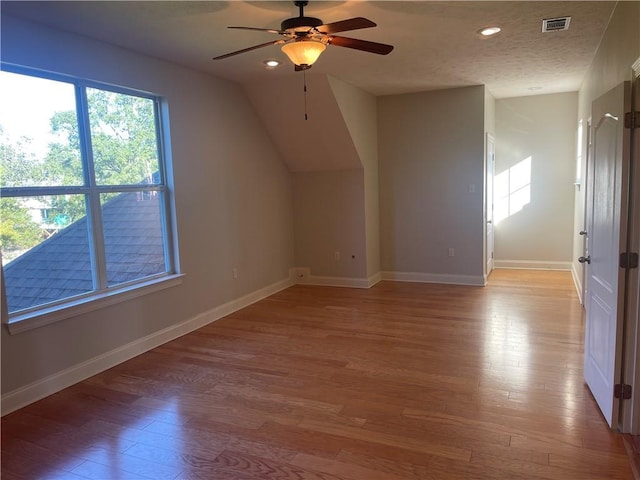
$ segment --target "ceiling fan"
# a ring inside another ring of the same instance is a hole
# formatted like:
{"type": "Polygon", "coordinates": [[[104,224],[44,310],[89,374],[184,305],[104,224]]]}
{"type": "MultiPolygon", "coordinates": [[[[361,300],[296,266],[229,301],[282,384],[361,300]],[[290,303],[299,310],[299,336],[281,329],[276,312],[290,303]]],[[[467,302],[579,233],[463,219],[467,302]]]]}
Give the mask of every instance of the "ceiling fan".
{"type": "Polygon", "coordinates": [[[340,46],[382,55],[388,54],[395,48],[391,45],[334,35],[334,33],[366,28],[375,27],[376,23],[362,17],[357,17],[327,24],[317,18],[304,16],[304,8],[309,1],[294,1],[295,6],[299,7],[299,16],[287,19],[281,22],[280,30],[250,27],[229,27],[227,28],[262,31],[281,35],[286,38],[260,44],[212,58],[218,60],[272,45],[282,45],[281,49],[294,64],[296,71],[305,70],[311,67],[328,45],[340,46]]]}

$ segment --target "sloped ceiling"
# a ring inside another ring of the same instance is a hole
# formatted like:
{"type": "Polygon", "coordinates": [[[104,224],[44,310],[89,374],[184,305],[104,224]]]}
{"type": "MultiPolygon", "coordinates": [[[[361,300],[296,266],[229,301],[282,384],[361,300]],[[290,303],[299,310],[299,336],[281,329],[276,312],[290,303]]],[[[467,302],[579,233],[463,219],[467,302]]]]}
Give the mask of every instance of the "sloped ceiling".
{"type": "Polygon", "coordinates": [[[246,84],[245,90],[268,131],[274,143],[279,150],[290,171],[318,171],[355,169],[362,168],[359,156],[344,120],[326,75],[297,73],[297,75],[246,84]],[[306,108],[307,117],[305,121],[305,76],[307,85],[306,100],[306,108]]]}

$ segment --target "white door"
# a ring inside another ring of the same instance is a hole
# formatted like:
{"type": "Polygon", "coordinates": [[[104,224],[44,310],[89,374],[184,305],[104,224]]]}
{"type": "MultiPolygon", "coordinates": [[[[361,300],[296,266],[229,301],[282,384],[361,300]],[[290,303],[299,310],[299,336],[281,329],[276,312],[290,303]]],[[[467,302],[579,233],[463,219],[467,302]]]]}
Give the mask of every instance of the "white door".
{"type": "Polygon", "coordinates": [[[587,265],[585,360],[584,374],[586,381],[610,427],[617,428],[619,403],[614,397],[614,385],[619,381],[621,364],[623,296],[624,290],[624,269],[619,268],[619,254],[626,249],[626,225],[628,182],[628,150],[625,144],[624,113],[628,104],[630,109],[630,86],[627,81],[594,101],[592,106],[593,150],[590,159],[590,187],[588,196],[587,257],[580,259],[591,263],[587,265]]]}
{"type": "Polygon", "coordinates": [[[493,212],[493,197],[494,187],[493,189],[495,170],[495,139],[491,134],[487,133],[486,154],[486,253],[486,275],[488,276],[494,268],[494,235],[493,212]]]}

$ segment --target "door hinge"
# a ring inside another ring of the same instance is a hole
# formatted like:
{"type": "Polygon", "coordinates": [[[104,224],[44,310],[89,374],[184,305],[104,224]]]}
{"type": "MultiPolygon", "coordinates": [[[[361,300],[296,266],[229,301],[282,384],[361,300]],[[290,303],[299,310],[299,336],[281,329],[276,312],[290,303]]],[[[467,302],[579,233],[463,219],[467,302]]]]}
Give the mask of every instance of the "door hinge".
{"type": "Polygon", "coordinates": [[[624,127],[631,129],[638,128],[640,125],[640,111],[632,111],[630,112],[626,112],[624,118],[624,127]]]}
{"type": "Polygon", "coordinates": [[[638,261],[639,263],[638,253],[634,252],[625,252],[620,254],[620,268],[631,269],[638,268],[638,261]]]}
{"type": "Polygon", "coordinates": [[[631,399],[632,395],[632,386],[625,384],[614,384],[614,398],[628,400],[626,399],[631,399]]]}

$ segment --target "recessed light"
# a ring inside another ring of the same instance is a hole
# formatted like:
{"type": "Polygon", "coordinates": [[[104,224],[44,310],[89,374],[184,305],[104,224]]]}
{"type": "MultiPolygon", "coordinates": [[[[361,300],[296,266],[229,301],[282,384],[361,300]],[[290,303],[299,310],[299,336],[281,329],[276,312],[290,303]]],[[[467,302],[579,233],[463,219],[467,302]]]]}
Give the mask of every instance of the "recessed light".
{"type": "Polygon", "coordinates": [[[529,87],[528,90],[533,91],[537,91],[542,89],[544,87],[536,86],[531,86],[533,87],[529,87]]]}
{"type": "Polygon", "coordinates": [[[280,65],[280,62],[276,60],[272,59],[271,60],[267,60],[263,62],[268,68],[274,68],[280,65]]]}
{"type": "Polygon", "coordinates": [[[482,29],[478,31],[479,34],[486,37],[494,35],[500,32],[502,28],[495,26],[491,26],[482,29]]]}

